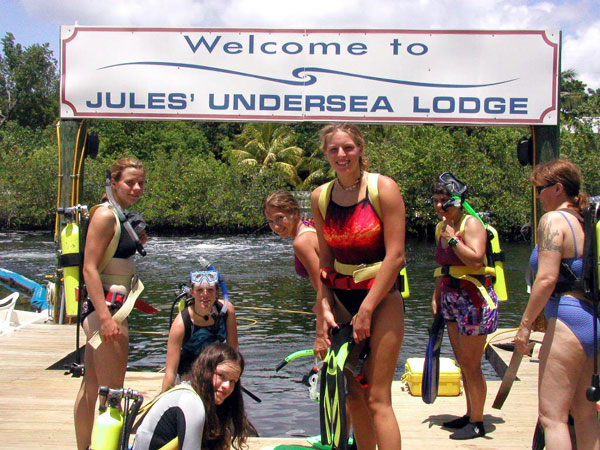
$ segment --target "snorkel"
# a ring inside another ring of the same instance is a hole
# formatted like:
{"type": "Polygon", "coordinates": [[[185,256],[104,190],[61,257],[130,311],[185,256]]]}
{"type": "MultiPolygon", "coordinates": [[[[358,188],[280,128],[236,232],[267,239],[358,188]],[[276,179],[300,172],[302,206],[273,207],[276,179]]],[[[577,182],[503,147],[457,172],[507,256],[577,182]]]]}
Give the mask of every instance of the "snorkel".
{"type": "Polygon", "coordinates": [[[216,270],[212,264],[202,256],[198,256],[198,260],[202,267],[207,271],[213,271],[217,272],[218,276],[218,281],[221,291],[223,298],[227,300],[229,299],[228,292],[226,287],[225,282],[220,272],[216,270]]]}
{"type": "Polygon", "coordinates": [[[120,222],[121,222],[123,227],[127,232],[135,243],[137,250],[141,256],[146,256],[146,252],[136,232],[133,228],[119,204],[115,200],[112,192],[111,179],[111,173],[109,169],[107,172],[105,189],[107,198],[110,204],[116,212],[120,222]]]}
{"type": "Polygon", "coordinates": [[[475,217],[480,221],[482,225],[487,226],[478,214],[464,198],[467,191],[467,187],[463,182],[459,180],[450,172],[443,172],[438,178],[438,182],[442,184],[449,192],[452,198],[442,205],[442,209],[445,211],[451,207],[458,207],[463,206],[466,212],[475,217]]]}

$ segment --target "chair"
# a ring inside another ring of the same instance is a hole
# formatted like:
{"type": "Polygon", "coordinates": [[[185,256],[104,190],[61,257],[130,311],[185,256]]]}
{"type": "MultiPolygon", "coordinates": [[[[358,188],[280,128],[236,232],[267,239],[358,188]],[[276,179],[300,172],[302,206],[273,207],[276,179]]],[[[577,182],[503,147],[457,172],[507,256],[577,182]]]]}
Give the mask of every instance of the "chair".
{"type": "Polygon", "coordinates": [[[0,335],[5,333],[9,331],[11,322],[12,313],[15,307],[19,294],[18,292],[14,292],[0,301],[0,335]]]}

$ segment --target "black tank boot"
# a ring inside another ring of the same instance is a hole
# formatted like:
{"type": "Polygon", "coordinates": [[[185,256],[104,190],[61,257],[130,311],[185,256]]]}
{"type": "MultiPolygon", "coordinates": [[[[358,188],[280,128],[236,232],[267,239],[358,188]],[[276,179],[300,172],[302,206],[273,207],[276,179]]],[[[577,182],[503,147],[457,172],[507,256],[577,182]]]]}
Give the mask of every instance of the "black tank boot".
{"type": "Polygon", "coordinates": [[[448,428],[458,429],[462,428],[468,424],[470,420],[470,416],[466,415],[463,416],[449,421],[447,421],[442,423],[443,427],[448,428]]]}
{"type": "Polygon", "coordinates": [[[464,440],[476,438],[485,436],[485,431],[484,427],[483,422],[469,422],[466,426],[460,429],[454,433],[450,435],[450,439],[459,440],[464,440]]]}

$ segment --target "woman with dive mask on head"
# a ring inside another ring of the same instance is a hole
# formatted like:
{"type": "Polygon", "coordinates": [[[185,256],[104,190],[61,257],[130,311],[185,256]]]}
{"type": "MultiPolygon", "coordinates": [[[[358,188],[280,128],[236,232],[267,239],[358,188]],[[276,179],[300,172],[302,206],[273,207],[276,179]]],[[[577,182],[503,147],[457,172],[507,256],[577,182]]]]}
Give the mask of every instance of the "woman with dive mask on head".
{"type": "Polygon", "coordinates": [[[437,245],[435,255],[436,262],[440,267],[435,273],[435,287],[432,299],[432,309],[434,316],[441,312],[448,328],[448,333],[456,359],[461,369],[467,407],[466,414],[459,418],[443,423],[444,427],[458,429],[449,438],[461,440],[484,436],[483,412],[487,390],[486,380],[480,367],[487,335],[496,330],[498,318],[498,300],[492,284],[492,278],[486,271],[486,259],[487,231],[477,217],[465,213],[462,205],[466,191],[466,186],[447,172],[439,176],[432,189],[434,210],[441,220],[436,227],[437,245]]]}
{"type": "Polygon", "coordinates": [[[190,276],[192,302],[184,307],[174,320],[169,333],[167,348],[166,367],[161,391],[166,391],[176,384],[177,376],[183,378],[190,369],[193,362],[206,346],[216,342],[225,342],[233,348],[238,350],[238,336],[235,309],[232,303],[227,299],[220,299],[221,290],[219,282],[220,278],[219,272],[215,270],[191,271],[190,276]]]}

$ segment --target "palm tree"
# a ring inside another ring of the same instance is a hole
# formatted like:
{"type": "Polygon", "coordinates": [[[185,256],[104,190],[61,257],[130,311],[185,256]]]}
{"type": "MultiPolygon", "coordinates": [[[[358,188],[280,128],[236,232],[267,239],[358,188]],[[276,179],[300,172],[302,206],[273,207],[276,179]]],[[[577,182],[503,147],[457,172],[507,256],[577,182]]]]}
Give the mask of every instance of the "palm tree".
{"type": "Polygon", "coordinates": [[[262,123],[250,123],[245,126],[238,138],[247,141],[242,149],[233,149],[230,153],[233,159],[241,164],[259,165],[261,174],[267,168],[272,168],[281,171],[286,177],[289,184],[295,187],[301,182],[296,168],[302,159],[304,153],[303,149],[295,145],[295,136],[286,125],[268,122],[262,123]]]}
{"type": "Polygon", "coordinates": [[[308,158],[303,158],[300,164],[297,168],[299,171],[302,170],[308,173],[301,186],[302,189],[310,190],[334,178],[335,177],[335,173],[333,169],[324,157],[321,149],[317,148],[308,158]]]}
{"type": "Polygon", "coordinates": [[[583,82],[577,79],[577,72],[573,69],[569,69],[561,72],[560,89],[560,108],[565,117],[568,124],[572,126],[572,122],[577,122],[581,112],[580,110],[587,99],[587,95],[585,90],[586,86],[583,82]]]}

